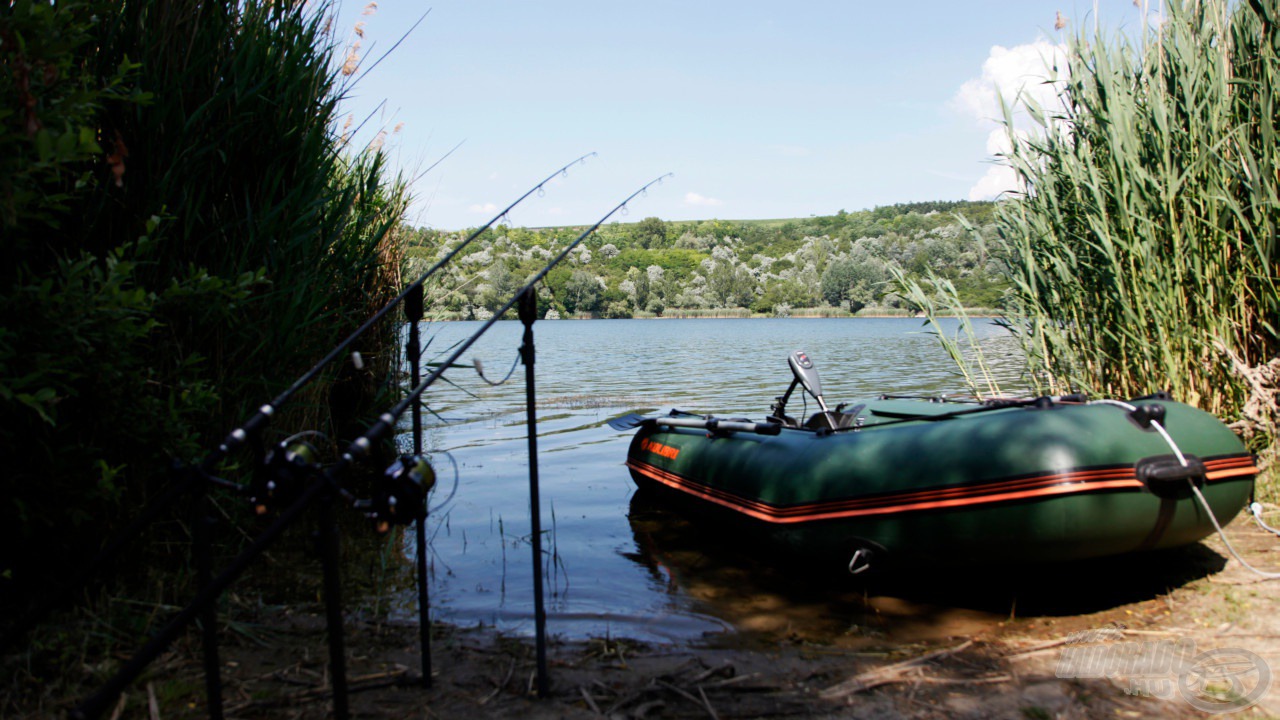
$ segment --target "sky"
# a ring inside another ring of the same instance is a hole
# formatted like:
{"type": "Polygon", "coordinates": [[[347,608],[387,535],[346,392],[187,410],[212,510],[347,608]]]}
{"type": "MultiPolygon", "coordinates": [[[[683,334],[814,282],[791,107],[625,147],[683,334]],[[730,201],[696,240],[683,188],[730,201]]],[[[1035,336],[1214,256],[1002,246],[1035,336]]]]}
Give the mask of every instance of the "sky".
{"type": "Polygon", "coordinates": [[[1105,30],[1141,27],[1142,10],[1131,0],[1096,0],[1077,4],[1039,0],[918,0],[914,2],[701,0],[545,0],[541,2],[469,0],[342,2],[333,7],[338,64],[355,48],[356,70],[342,108],[351,117],[353,146],[380,141],[412,185],[411,225],[451,230],[480,225],[552,172],[584,153],[598,153],[508,214],[508,224],[533,227],[593,223],[634,190],[666,172],[674,175],[631,203],[623,222],[655,216],[670,220],[806,217],[913,201],[991,199],[1010,184],[991,158],[1004,141],[993,119],[1000,113],[995,86],[1008,96],[1022,87],[1052,99],[1043,77],[1067,31],[1054,30],[1059,13],[1069,29],[1099,21],[1105,30]],[[374,65],[426,12],[426,17],[393,52],[374,65]]]}

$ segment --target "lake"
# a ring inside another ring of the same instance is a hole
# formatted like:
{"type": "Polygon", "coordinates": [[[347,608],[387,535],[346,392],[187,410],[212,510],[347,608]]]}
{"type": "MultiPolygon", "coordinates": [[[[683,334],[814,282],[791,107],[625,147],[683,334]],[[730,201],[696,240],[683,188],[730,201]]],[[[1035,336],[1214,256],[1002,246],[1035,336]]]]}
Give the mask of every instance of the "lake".
{"type": "MultiPolygon", "coordinates": [[[[538,440],[543,516],[548,632],[570,639],[609,635],[676,642],[734,630],[824,635],[892,630],[901,638],[928,633],[928,628],[886,618],[921,616],[919,603],[889,596],[872,601],[857,590],[819,578],[799,583],[768,561],[737,552],[730,538],[707,538],[695,522],[633,500],[634,486],[623,463],[632,432],[613,431],[605,422],[627,412],[662,413],[674,407],[693,412],[762,418],[792,379],[785,357],[794,349],[805,349],[820,371],[828,404],[886,393],[958,393],[967,390],[950,359],[919,318],[655,320],[540,321],[535,326],[537,352],[538,440]]],[[[428,524],[432,618],[464,626],[491,625],[517,634],[533,632],[523,368],[518,366],[507,384],[492,388],[466,367],[451,370],[427,392],[426,445],[439,475],[428,524]]],[[[499,322],[464,356],[465,363],[479,357],[490,380],[500,380],[514,364],[523,328],[518,322],[499,322]]],[[[976,330],[1007,384],[1017,380],[1016,348],[1008,333],[987,320],[976,320],[976,330]]],[[[481,326],[479,322],[423,323],[426,360],[442,358],[481,326]]],[[[416,618],[415,595],[404,590],[394,603],[396,617],[416,618]]],[[[990,614],[956,609],[948,627],[990,620],[990,614]]],[[[789,408],[797,417],[802,403],[798,390],[789,408]]],[[[412,533],[407,533],[405,553],[412,558],[412,533]]],[[[409,434],[400,435],[401,445],[413,447],[409,434]]],[[[946,320],[947,332],[954,333],[958,323],[946,320]]]]}

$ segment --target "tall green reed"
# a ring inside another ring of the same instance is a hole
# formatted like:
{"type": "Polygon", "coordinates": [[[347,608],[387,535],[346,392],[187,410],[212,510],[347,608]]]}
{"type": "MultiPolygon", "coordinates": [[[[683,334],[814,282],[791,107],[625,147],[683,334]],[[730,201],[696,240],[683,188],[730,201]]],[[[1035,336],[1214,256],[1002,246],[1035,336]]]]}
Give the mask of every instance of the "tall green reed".
{"type": "Polygon", "coordinates": [[[1128,36],[1078,35],[1070,42],[1061,80],[1061,111],[1021,104],[1037,127],[1033,133],[1015,131],[1012,108],[1006,108],[1005,122],[1013,148],[1003,159],[1015,172],[1022,188],[996,210],[1005,272],[1011,285],[1006,304],[1010,322],[1022,343],[1034,382],[1049,390],[1078,389],[1109,396],[1136,396],[1159,388],[1232,421],[1260,447],[1275,441],[1274,385],[1269,418],[1246,421],[1241,412],[1259,390],[1244,379],[1240,369],[1262,367],[1280,352],[1275,233],[1280,212],[1276,90],[1280,75],[1277,1],[1238,2],[1169,2],[1165,21],[1138,48],[1128,36]]]}
{"type": "MultiPolygon", "coordinates": [[[[0,58],[25,73],[0,72],[0,91],[24,100],[23,113],[0,113],[0,245],[7,255],[0,279],[0,446],[14,450],[0,479],[0,583],[34,581],[80,555],[150,495],[170,456],[190,461],[255,407],[284,387],[398,290],[400,256],[394,232],[407,202],[405,184],[391,176],[379,147],[350,148],[341,136],[339,106],[350,80],[332,59],[335,42],[325,19],[330,4],[249,0],[220,4],[193,0],[16,0],[0,10],[0,58]]],[[[368,361],[364,369],[336,368],[300,398],[293,415],[276,421],[339,434],[386,384],[394,365],[394,322],[358,346],[368,361]]]]}
{"type": "Polygon", "coordinates": [[[910,278],[904,269],[895,263],[888,266],[892,281],[904,298],[924,315],[926,323],[932,328],[929,332],[935,336],[959,371],[967,388],[974,396],[984,398],[998,398],[1005,394],[973,326],[969,313],[961,301],[956,287],[949,279],[939,277],[931,271],[919,280],[910,278]],[[957,329],[950,335],[941,321],[944,316],[957,319],[957,329]]]}

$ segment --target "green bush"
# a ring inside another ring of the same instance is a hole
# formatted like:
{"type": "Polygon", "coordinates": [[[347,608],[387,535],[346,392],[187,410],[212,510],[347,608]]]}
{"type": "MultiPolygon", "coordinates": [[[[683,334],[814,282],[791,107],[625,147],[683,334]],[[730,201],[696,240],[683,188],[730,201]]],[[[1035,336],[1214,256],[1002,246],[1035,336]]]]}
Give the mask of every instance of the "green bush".
{"type": "MultiPolygon", "coordinates": [[[[388,181],[380,151],[348,152],[336,132],[343,77],[330,67],[331,41],[323,26],[327,5],[269,2],[205,3],[194,0],[17,0],[0,7],[0,97],[15,100],[0,107],[0,238],[7,261],[0,270],[0,446],[6,449],[6,471],[0,478],[0,575],[26,586],[69,568],[152,496],[171,459],[193,461],[256,406],[274,396],[397,289],[400,257],[392,233],[406,202],[401,184],[388,181]]],[[[333,419],[361,411],[390,372],[390,326],[360,347],[376,362],[362,373],[333,371],[303,398],[290,419],[338,435],[346,423],[333,419]]]]}

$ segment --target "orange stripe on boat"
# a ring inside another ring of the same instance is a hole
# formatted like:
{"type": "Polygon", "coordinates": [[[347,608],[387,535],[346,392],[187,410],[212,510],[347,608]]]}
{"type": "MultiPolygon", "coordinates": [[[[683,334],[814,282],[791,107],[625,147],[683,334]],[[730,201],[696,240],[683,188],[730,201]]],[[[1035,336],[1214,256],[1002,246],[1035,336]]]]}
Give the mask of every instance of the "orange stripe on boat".
{"type": "MultiPolygon", "coordinates": [[[[829,501],[782,507],[742,497],[730,492],[702,485],[672,472],[629,458],[626,465],[640,474],[669,487],[766,522],[784,524],[991,504],[1019,500],[1122,489],[1141,490],[1145,486],[1136,478],[1133,466],[1076,471],[967,486],[938,488],[876,497],[829,501]]],[[[1213,481],[1258,474],[1251,456],[1206,460],[1206,480],[1213,481]]]]}

